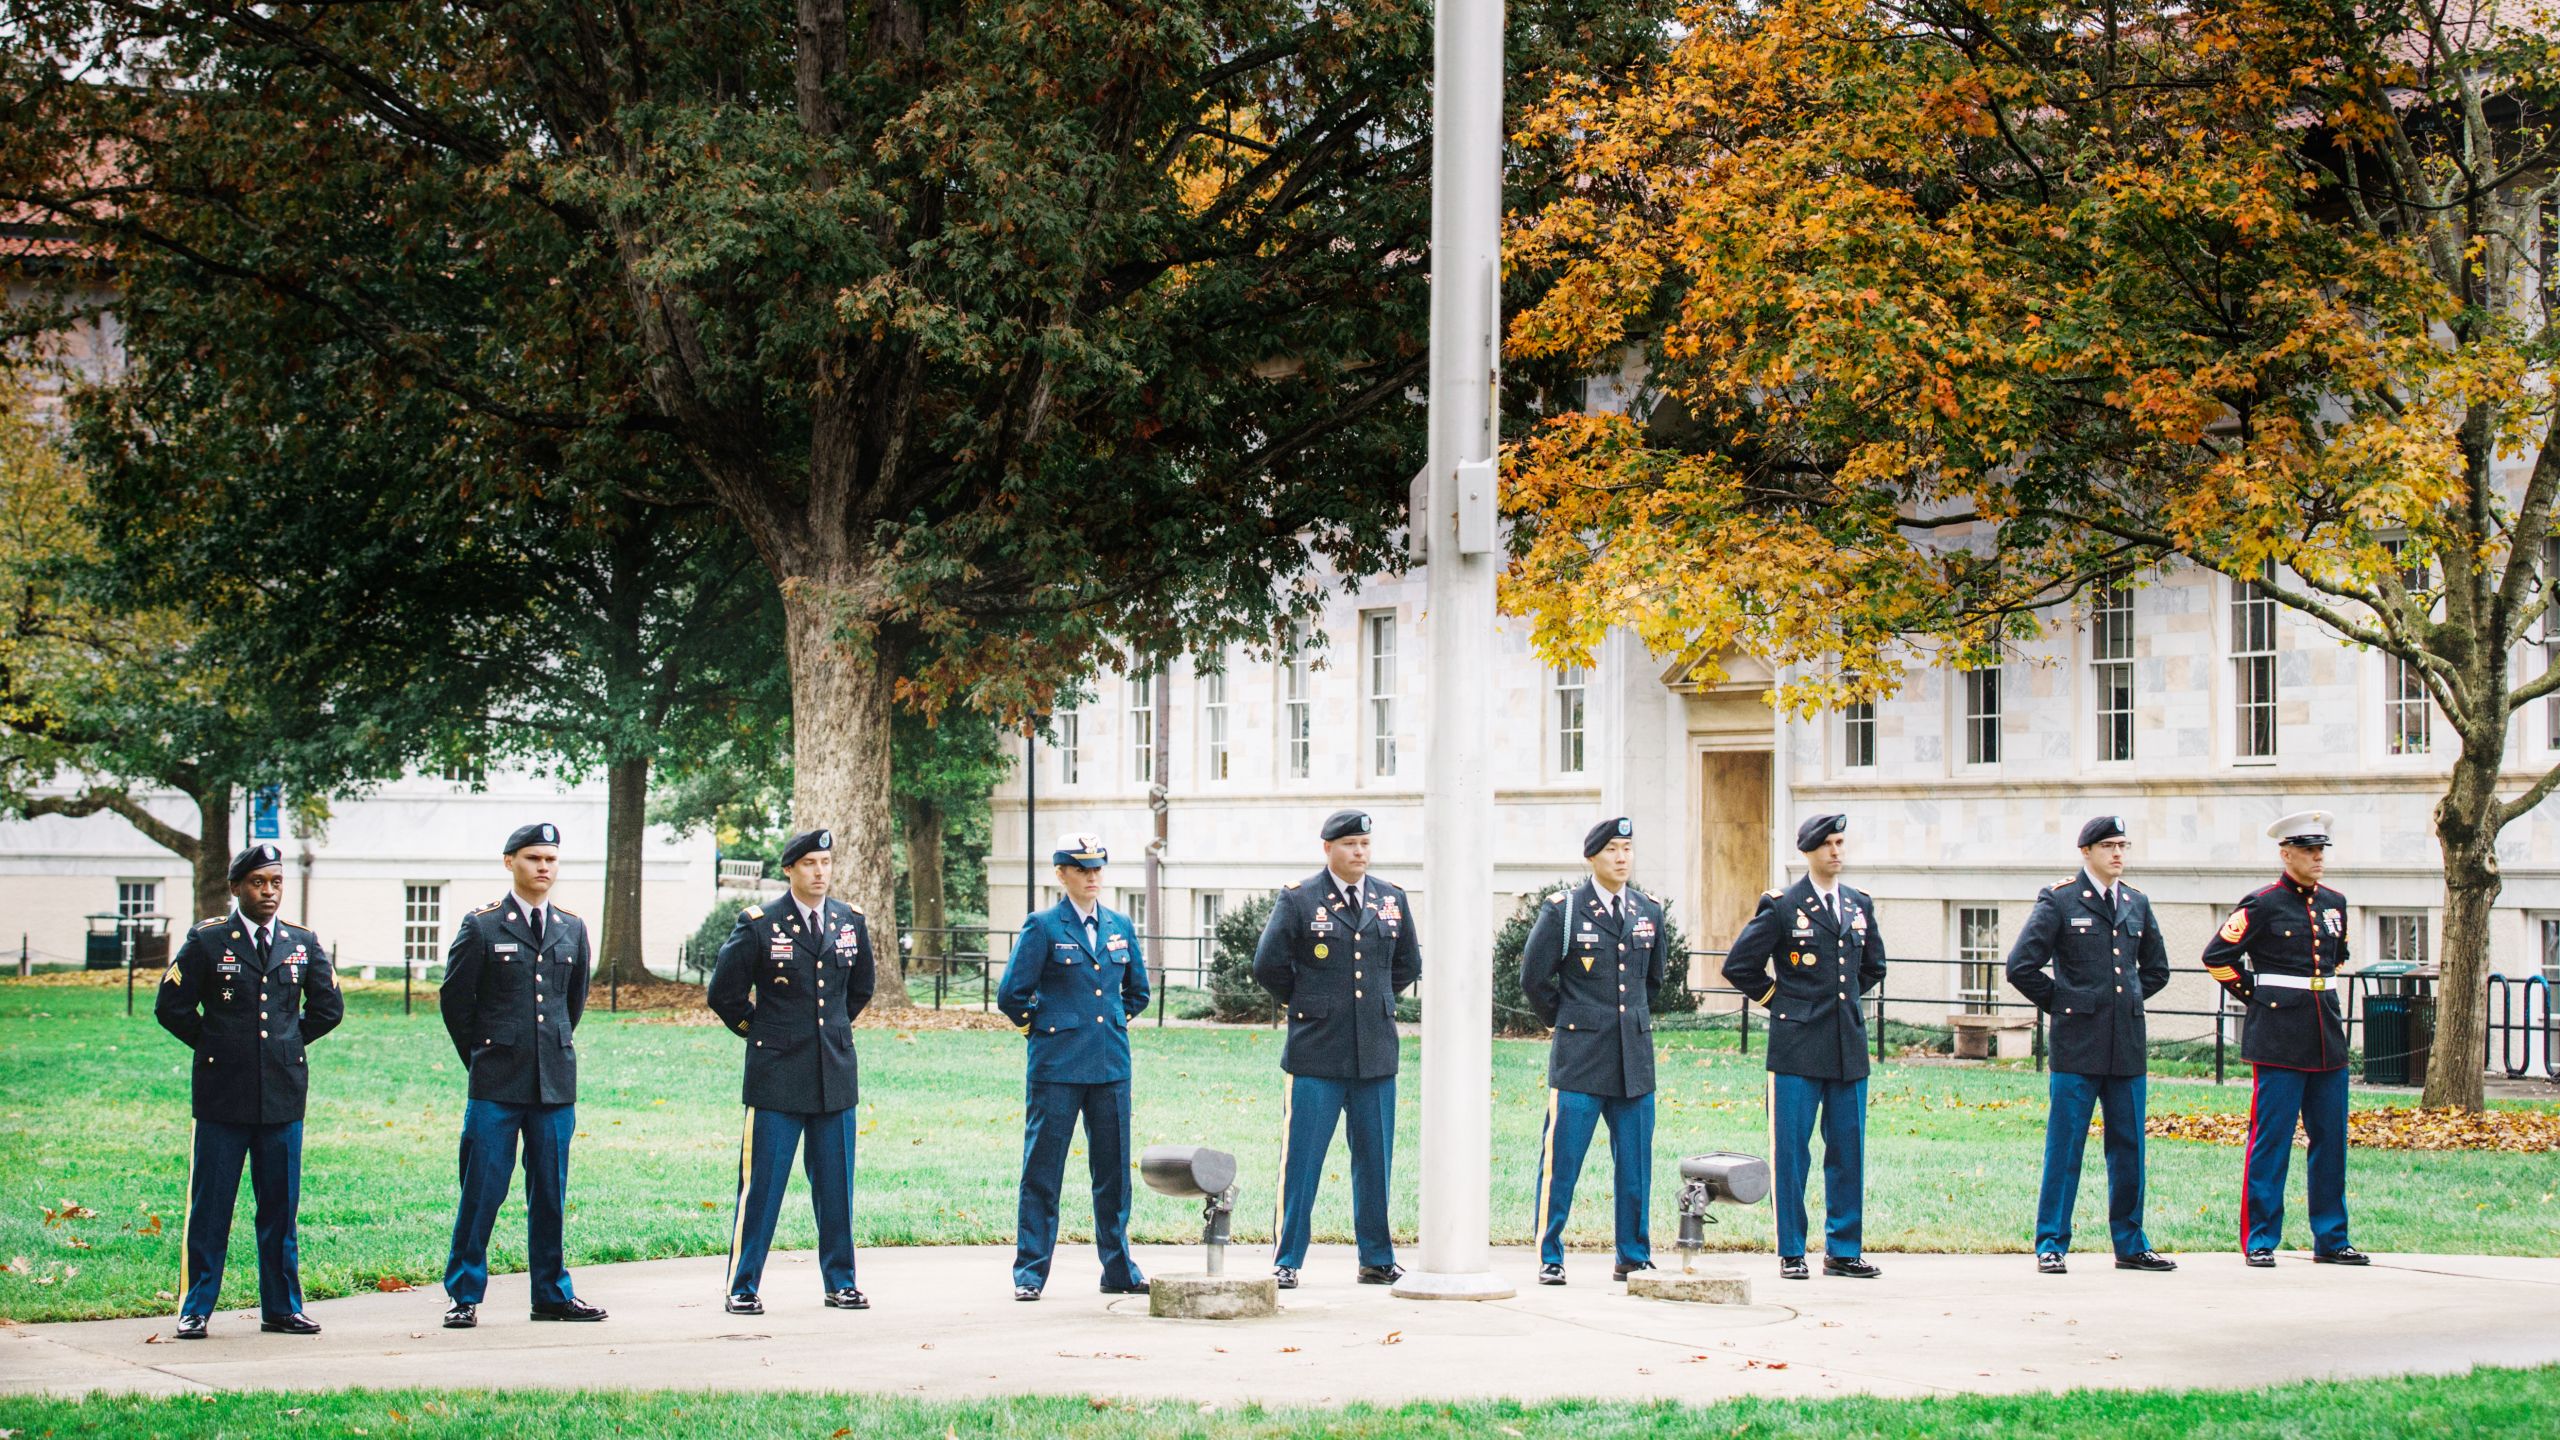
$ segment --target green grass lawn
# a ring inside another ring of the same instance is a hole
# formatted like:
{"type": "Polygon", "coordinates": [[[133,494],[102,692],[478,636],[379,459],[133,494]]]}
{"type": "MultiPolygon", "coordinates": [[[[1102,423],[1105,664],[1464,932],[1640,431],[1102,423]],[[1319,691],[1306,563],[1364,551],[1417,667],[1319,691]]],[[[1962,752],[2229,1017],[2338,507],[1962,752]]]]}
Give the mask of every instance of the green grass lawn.
{"type": "Polygon", "coordinates": [[[1107,1403],[1075,1397],[936,1403],[859,1396],[783,1393],[333,1391],[313,1393],[210,1394],[172,1398],[0,1399],[0,1423],[31,1437],[239,1437],[374,1434],[441,1440],[482,1440],[489,1435],[538,1434],[556,1440],[628,1435],[717,1434],[726,1437],[862,1436],[867,1440],[980,1440],[984,1437],[1056,1437],[1061,1440],[1197,1437],[1201,1440],[1484,1440],[1503,1435],[1549,1440],[1658,1440],[1662,1437],[1974,1437],[2041,1433],[2156,1440],[2365,1440],[2375,1436],[2522,1436],[2544,1432],[2560,1399],[2560,1367],[2527,1370],[2480,1369],[2465,1376],[2308,1383],[2248,1391],[2075,1391],[2057,1395],[1729,1402],[1707,1405],[1601,1402],[1421,1404],[1324,1409],[1198,1406],[1152,1401],[1107,1403]]]}
{"type": "MultiPolygon", "coordinates": [[[[185,1052],[144,1013],[126,1019],[120,990],[0,982],[0,1317],[24,1322],[166,1311],[178,1270],[189,1130],[185,1052]],[[47,1220],[69,1201],[95,1216],[47,1220]]],[[[389,1276],[428,1286],[440,1275],[453,1206],[462,1073],[429,1003],[404,1018],[397,984],[351,991],[348,1023],[312,1048],[313,1103],[306,1131],[302,1242],[305,1288],[315,1298],[351,1293],[389,1276]]],[[[720,1253],[727,1244],[741,1124],[739,1041],[721,1030],[591,1012],[586,1022],[568,1237],[572,1265],[720,1253]]],[[[864,1032],[857,1233],[862,1244],[1010,1243],[1019,1155],[1022,1042],[1010,1032],[864,1032]]],[[[2029,1245],[2043,1124],[2043,1077],[2008,1071],[1888,1063],[1872,1083],[1866,1241],[1872,1250],[2024,1251],[2029,1245]]],[[[2560,1171],[2549,1154],[2366,1152],[2349,1170],[2356,1242],[2367,1249],[2547,1254],[2560,1223],[2560,1171]]],[[[1281,1094],[1276,1031],[1142,1026],[1137,1032],[1137,1142],[1202,1142],[1236,1150],[1244,1168],[1237,1238],[1269,1240],[1281,1094]]],[[[1654,1204],[1656,1245],[1669,1247],[1675,1158],[1710,1148],[1766,1152],[1760,1061],[1734,1055],[1730,1035],[1685,1031],[1664,1036],[1654,1204]]],[[[2150,1233],[2165,1250],[2222,1249],[2232,1244],[2240,1154],[2234,1148],[2154,1140],[2150,1148],[2150,1233]]],[[[1495,1043],[1493,1214],[1497,1242],[1526,1243],[1543,1105],[1544,1044],[1495,1043]]],[[[1418,1212],[1417,1098],[1410,1079],[1401,1102],[1393,1223],[1410,1236],[1418,1212]]],[[[1140,1241],[1185,1243],[1196,1235],[1196,1207],[1139,1190],[1133,1228],[1140,1241]]],[[[1596,1148],[1569,1236],[1578,1244],[1607,1244],[1606,1159],[1596,1148]]],[[[1337,1137],[1315,1226],[1319,1240],[1349,1239],[1347,1153],[1337,1137]]],[[[2247,1087],[2155,1083],[2152,1109],[2245,1109],[2247,1087]]],[[[255,1303],[249,1201],[243,1186],[224,1304],[255,1303]]],[[[1765,1205],[1731,1215],[1712,1233],[1717,1247],[1767,1250],[1773,1228],[1765,1205]]],[[[2080,1206],[2082,1247],[2105,1247],[2103,1170],[2092,1148],[2080,1206]]],[[[522,1268],[522,1208],[514,1201],[498,1226],[493,1265],[522,1268]]],[[[812,1246],[814,1229],[796,1180],[778,1243],[812,1246]]],[[[1089,1240],[1089,1219],[1068,1205],[1068,1233],[1089,1240]]],[[[2305,1243],[2295,1166],[2292,1240],[2305,1243]]]]}

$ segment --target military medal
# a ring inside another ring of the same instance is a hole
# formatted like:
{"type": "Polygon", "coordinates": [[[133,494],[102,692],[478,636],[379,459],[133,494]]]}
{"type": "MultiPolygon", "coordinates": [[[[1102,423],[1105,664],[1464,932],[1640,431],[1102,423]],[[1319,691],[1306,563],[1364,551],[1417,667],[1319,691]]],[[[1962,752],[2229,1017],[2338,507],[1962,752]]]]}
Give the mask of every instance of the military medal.
{"type": "Polygon", "coordinates": [[[1313,949],[1314,958],[1321,959],[1327,958],[1329,954],[1329,947],[1323,943],[1317,943],[1313,949]]]}

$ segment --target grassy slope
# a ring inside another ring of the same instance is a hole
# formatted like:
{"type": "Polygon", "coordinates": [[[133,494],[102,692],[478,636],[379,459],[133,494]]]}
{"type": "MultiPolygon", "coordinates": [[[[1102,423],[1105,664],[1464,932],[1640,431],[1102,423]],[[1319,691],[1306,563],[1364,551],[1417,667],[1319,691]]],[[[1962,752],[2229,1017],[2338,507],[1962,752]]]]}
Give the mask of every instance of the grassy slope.
{"type": "MultiPolygon", "coordinates": [[[[22,1321],[145,1313],[166,1309],[177,1271],[188,1132],[184,1052],[144,1014],[125,1019],[120,991],[0,982],[0,1257],[26,1263],[0,1274],[0,1317],[22,1321]],[[48,1225],[43,1212],[71,1199],[98,1216],[48,1225]]],[[[404,1019],[396,988],[351,994],[349,1023],[315,1047],[302,1214],[305,1287],[315,1298],[350,1292],[388,1274],[429,1285],[440,1272],[452,1209],[461,1070],[429,1008],[404,1019]]],[[[726,1246],[740,1126],[737,1041],[718,1030],[597,1014],[582,1030],[584,1070],[571,1188],[572,1264],[717,1253],[726,1246]]],[[[1012,1236],[1022,1086],[1019,1040],[1004,1032],[866,1033],[856,1223],[863,1244],[1004,1243],[1012,1236]]],[[[2041,1147],[2043,1078],[2029,1073],[1887,1064],[1872,1083],[1867,1238],[1873,1250],[2012,1251],[2028,1247],[2041,1147]]],[[[2560,1217],[2551,1155],[2370,1153],[2355,1156],[2349,1176],[2357,1243],[2369,1249],[2544,1254],[2560,1217]]],[[[1197,1141],[1237,1150],[1245,1179],[1238,1238],[1269,1239],[1279,1111],[1278,1036],[1265,1030],[1139,1030],[1137,1143],[1197,1141]]],[[[1729,1035],[1666,1035],[1657,1143],[1656,1241],[1670,1241],[1670,1177],[1677,1155],[1721,1147],[1766,1153],[1759,1061],[1732,1055],[1729,1035]]],[[[2231,1244],[2239,1155],[2231,1148],[2162,1141],[2150,1145],[2151,1236],[2165,1250],[2220,1248],[2231,1244]]],[[[1495,1044],[1493,1211],[1497,1241],[1526,1242],[1543,1104],[1544,1045],[1495,1044]]],[[[1400,1106],[1394,1224],[1410,1235],[1417,1213],[1416,1096],[1400,1106]]],[[[1139,1240],[1182,1243],[1196,1234],[1193,1208],[1141,1191],[1134,1215],[1139,1240]]],[[[1606,1161],[1595,1147],[1570,1235],[1579,1244],[1607,1242],[1606,1161]]],[[[2152,1109],[2245,1109],[2247,1087],[2155,1082],[2152,1109]]],[[[1348,1239],[1347,1159],[1338,1138],[1316,1224],[1319,1239],[1348,1239]]],[[[255,1303],[246,1186],[237,1210],[226,1304],[255,1303]]],[[[2104,1246],[2103,1169],[2092,1148],[2081,1205],[2080,1244],[2104,1246]]],[[[1772,1230],[1766,1206],[1728,1217],[1715,1244],[1765,1250],[1772,1230]]],[[[522,1210],[513,1202],[499,1224],[493,1264],[522,1268],[522,1210]]],[[[778,1243],[805,1248],[815,1235],[796,1183],[778,1243]]],[[[1088,1220],[1068,1207],[1069,1234],[1089,1236],[1088,1220]]],[[[2296,1165],[2293,1240],[2303,1243],[2296,1165]]]]}

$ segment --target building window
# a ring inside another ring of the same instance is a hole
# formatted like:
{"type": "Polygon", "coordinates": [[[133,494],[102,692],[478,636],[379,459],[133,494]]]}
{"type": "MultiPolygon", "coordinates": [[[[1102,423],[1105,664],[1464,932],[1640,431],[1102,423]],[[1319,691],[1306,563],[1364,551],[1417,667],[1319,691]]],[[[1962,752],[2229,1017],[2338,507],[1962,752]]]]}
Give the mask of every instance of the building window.
{"type": "Polygon", "coordinates": [[[2235,691],[2235,757],[2242,759],[2270,759],[2277,754],[2277,680],[2276,665],[2277,603],[2259,581],[2240,581],[2233,584],[2231,625],[2235,691]]]}
{"type": "Polygon", "coordinates": [[[1286,778],[1297,780],[1308,779],[1311,773],[1312,706],[1310,669],[1305,652],[1306,637],[1303,630],[1297,636],[1290,653],[1282,662],[1282,769],[1286,778]]]}
{"type": "Polygon", "coordinates": [[[404,884],[404,898],[402,936],[402,956],[405,963],[420,965],[432,964],[440,955],[442,884],[404,884]]]}
{"type": "Polygon", "coordinates": [[[446,782],[474,787],[485,785],[487,776],[485,759],[477,756],[468,756],[449,761],[440,768],[437,777],[446,782]]]}
{"type": "Polygon", "coordinates": [[[1586,672],[1581,666],[1566,666],[1554,672],[1557,726],[1557,769],[1559,774],[1580,774],[1586,770],[1586,672]]]}
{"type": "Polygon", "coordinates": [[[1137,782],[1152,784],[1156,778],[1156,747],[1154,703],[1155,679],[1151,674],[1131,677],[1128,685],[1132,775],[1137,782]]]}
{"type": "Polygon", "coordinates": [[[1080,765],[1081,717],[1079,709],[1070,709],[1058,713],[1054,718],[1055,732],[1053,747],[1057,756],[1059,781],[1063,786],[1080,783],[1080,765]]]}
{"type": "Polygon", "coordinates": [[[1229,732],[1230,710],[1227,697],[1227,678],[1223,670],[1211,670],[1200,673],[1199,682],[1202,707],[1202,729],[1206,751],[1204,762],[1205,779],[1227,780],[1231,773],[1229,732]]]}
{"type": "Polygon", "coordinates": [[[2427,916],[2423,913],[2378,913],[2376,917],[2378,962],[2397,962],[2419,965],[2427,963],[2427,916]]]}
{"type": "Polygon", "coordinates": [[[116,914],[121,921],[159,914],[159,880],[118,880],[117,886],[116,914]]]}
{"type": "Polygon", "coordinates": [[[1141,937],[1147,936],[1149,928],[1148,893],[1143,887],[1120,889],[1118,909],[1129,918],[1133,927],[1141,937]]]}
{"type": "Polygon", "coordinates": [[[1876,763],[1876,723],[1874,702],[1861,700],[1849,703],[1843,710],[1843,737],[1842,764],[1844,768],[1861,769],[1874,767],[1876,763]]]}
{"type": "Polygon", "coordinates": [[[1957,910],[1957,945],[1959,998],[1964,1014],[1995,1014],[2003,969],[1998,908],[1967,906],[1957,910]]]}
{"type": "Polygon", "coordinates": [[[2543,919],[2540,923],[2541,949],[2541,972],[2548,985],[2560,987],[2560,919],[2543,919]]]}
{"type": "Polygon", "coordinates": [[[1976,765],[1998,764],[2001,757],[2001,669],[1994,667],[1963,672],[1964,727],[1966,763],[1976,765]]]}
{"type": "Polygon", "coordinates": [[[2120,581],[2102,585],[2095,591],[2092,615],[2092,678],[2096,704],[2097,758],[2101,761],[2131,761],[2134,757],[2133,586],[2120,581]]]}
{"type": "Polygon", "coordinates": [[[1196,901],[1198,916],[1198,934],[1205,937],[1213,937],[1217,926],[1224,913],[1223,892],[1204,891],[1197,894],[1196,901]]]}
{"type": "Polygon", "coordinates": [[[2387,753],[2394,755],[2416,755],[2428,752],[2431,738],[2431,702],[2417,666],[2395,655],[2384,655],[2384,716],[2387,753]]]}
{"type": "Polygon", "coordinates": [[[1366,654],[1367,706],[1371,752],[1371,776],[1391,779],[1397,772],[1396,711],[1397,689],[1395,613],[1391,610],[1363,611],[1361,627],[1366,654]]]}

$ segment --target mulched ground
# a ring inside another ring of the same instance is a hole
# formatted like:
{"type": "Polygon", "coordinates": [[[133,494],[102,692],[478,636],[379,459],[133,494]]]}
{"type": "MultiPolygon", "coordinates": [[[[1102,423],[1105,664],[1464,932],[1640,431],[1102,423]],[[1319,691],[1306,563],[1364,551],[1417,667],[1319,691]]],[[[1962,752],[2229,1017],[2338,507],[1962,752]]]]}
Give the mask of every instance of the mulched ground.
{"type": "MultiPolygon", "coordinates": [[[[2454,1109],[2390,1108],[2350,1111],[2349,1144],[2362,1148],[2441,1151],[2466,1150],[2526,1153],[2560,1151],[2560,1112],[2547,1109],[2497,1109],[2475,1113],[2454,1109]]],[[[2196,1115],[2155,1113],[2147,1117],[2146,1133],[2152,1137],[2237,1146],[2247,1142],[2248,1116],[2229,1113],[2196,1115]]],[[[2293,1143],[2304,1146],[2308,1141],[2297,1128],[2293,1143]]]]}

